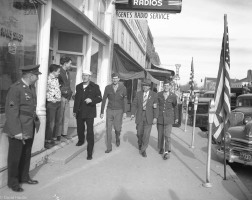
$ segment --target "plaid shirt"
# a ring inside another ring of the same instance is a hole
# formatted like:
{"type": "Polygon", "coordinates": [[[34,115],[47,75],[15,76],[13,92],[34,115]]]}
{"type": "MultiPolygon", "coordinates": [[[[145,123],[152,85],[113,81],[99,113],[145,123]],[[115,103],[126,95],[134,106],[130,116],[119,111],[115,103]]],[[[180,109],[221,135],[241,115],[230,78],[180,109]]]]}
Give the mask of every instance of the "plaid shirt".
{"type": "Polygon", "coordinates": [[[47,86],[47,101],[49,101],[55,103],[61,101],[61,94],[59,81],[57,77],[55,77],[51,72],[48,77],[47,86]]]}

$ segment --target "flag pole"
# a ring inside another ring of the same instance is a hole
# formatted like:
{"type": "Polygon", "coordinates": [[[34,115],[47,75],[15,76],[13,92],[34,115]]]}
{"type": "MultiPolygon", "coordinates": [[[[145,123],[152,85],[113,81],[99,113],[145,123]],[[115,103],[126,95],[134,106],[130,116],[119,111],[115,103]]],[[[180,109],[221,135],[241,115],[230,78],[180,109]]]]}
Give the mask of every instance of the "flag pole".
{"type": "MultiPolygon", "coordinates": [[[[224,56],[223,62],[224,70],[222,71],[225,71],[225,67],[226,67],[225,63],[226,53],[225,49],[226,49],[227,32],[227,14],[224,14],[224,47],[223,58],[224,56]]],[[[226,130],[226,117],[224,114],[223,118],[224,122],[224,130],[223,134],[224,138],[223,136],[224,140],[224,180],[226,180],[226,140],[225,136],[226,130]]],[[[225,80],[224,81],[225,83],[225,80]]]]}

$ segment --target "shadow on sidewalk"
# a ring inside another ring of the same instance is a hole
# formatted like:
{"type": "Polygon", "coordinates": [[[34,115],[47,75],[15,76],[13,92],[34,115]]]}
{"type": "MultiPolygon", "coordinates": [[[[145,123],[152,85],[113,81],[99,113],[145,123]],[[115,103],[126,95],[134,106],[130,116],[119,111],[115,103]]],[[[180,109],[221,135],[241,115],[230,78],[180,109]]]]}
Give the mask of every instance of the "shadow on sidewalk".
{"type": "Polygon", "coordinates": [[[123,136],[123,141],[126,142],[128,141],[129,143],[137,149],[138,149],[137,137],[135,132],[129,131],[127,131],[123,136]]]}
{"type": "MultiPolygon", "coordinates": [[[[198,174],[194,171],[193,170],[182,158],[181,160],[181,157],[177,155],[173,150],[172,153],[176,158],[177,156],[177,158],[190,172],[198,179],[203,183],[204,183],[204,182],[198,174]]],[[[194,155],[193,156],[194,158],[194,155]]]]}
{"type": "Polygon", "coordinates": [[[122,200],[132,200],[134,199],[129,196],[124,188],[121,188],[119,194],[118,194],[111,200],[119,200],[117,199],[122,200]]]}

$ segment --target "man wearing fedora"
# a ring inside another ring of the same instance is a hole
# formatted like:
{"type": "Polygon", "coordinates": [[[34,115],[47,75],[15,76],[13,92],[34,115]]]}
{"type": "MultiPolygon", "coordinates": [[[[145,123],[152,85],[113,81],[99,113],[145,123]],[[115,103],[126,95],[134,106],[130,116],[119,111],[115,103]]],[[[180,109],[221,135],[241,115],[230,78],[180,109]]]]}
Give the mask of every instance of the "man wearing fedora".
{"type": "Polygon", "coordinates": [[[103,96],[103,100],[102,101],[100,118],[102,119],[104,116],[104,109],[106,102],[107,98],[109,100],[108,101],[106,113],[106,134],[107,138],[106,141],[107,149],[104,153],[110,153],[112,150],[112,126],[114,126],[116,139],[116,146],[118,147],[120,144],[120,134],[122,126],[122,118],[126,118],[127,96],[127,92],[126,87],[122,84],[124,83],[119,83],[119,76],[117,73],[113,73],[112,76],[112,84],[106,86],[105,89],[103,96]]]}
{"type": "Polygon", "coordinates": [[[175,93],[171,92],[172,84],[172,82],[168,79],[166,79],[163,86],[164,90],[158,93],[158,103],[159,113],[157,121],[158,139],[158,144],[159,154],[163,154],[163,159],[165,160],[169,158],[171,153],[171,137],[172,127],[174,123],[178,123],[178,112],[177,101],[177,97],[175,93]]]}
{"type": "Polygon", "coordinates": [[[13,191],[22,193],[23,189],[19,183],[33,184],[37,184],[39,182],[36,180],[32,180],[29,175],[29,171],[31,156],[31,152],[34,138],[35,128],[37,132],[38,131],[40,123],[38,118],[36,114],[36,107],[37,101],[35,89],[34,84],[38,79],[38,75],[42,74],[38,71],[39,65],[31,65],[20,67],[22,74],[22,78],[10,86],[6,99],[5,109],[6,121],[3,130],[3,132],[8,134],[9,145],[8,156],[7,165],[8,163],[8,185],[13,191]]]}
{"type": "Polygon", "coordinates": [[[144,157],[147,157],[146,150],[148,146],[150,135],[151,130],[153,124],[156,124],[158,115],[157,102],[157,94],[154,92],[150,90],[151,85],[151,81],[145,78],[142,82],[143,91],[141,91],[137,92],[136,96],[133,101],[131,111],[131,118],[132,120],[135,116],[135,120],[137,127],[137,131],[138,145],[140,154],[144,157]]]}
{"type": "Polygon", "coordinates": [[[97,116],[96,105],[102,101],[102,98],[100,89],[98,85],[91,81],[90,82],[91,76],[91,71],[87,70],[83,70],[82,76],[83,82],[77,85],[76,88],[76,93],[75,97],[73,110],[73,114],[77,121],[77,127],[78,141],[76,145],[76,146],[80,146],[84,144],[85,140],[85,127],[84,123],[86,123],[87,127],[87,133],[86,137],[87,143],[87,159],[89,160],[93,159],[92,158],[94,143],[94,130],[93,132],[94,118],[97,116]]]}

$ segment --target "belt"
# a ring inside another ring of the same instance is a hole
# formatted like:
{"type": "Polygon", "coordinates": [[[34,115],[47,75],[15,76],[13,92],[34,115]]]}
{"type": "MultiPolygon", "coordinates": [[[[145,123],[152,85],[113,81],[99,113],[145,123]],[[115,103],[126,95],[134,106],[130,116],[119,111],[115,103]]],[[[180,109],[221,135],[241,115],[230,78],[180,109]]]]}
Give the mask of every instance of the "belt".
{"type": "Polygon", "coordinates": [[[36,113],[31,113],[27,111],[20,110],[19,114],[20,112],[20,116],[21,115],[27,116],[35,118],[36,117],[36,113]]]}

